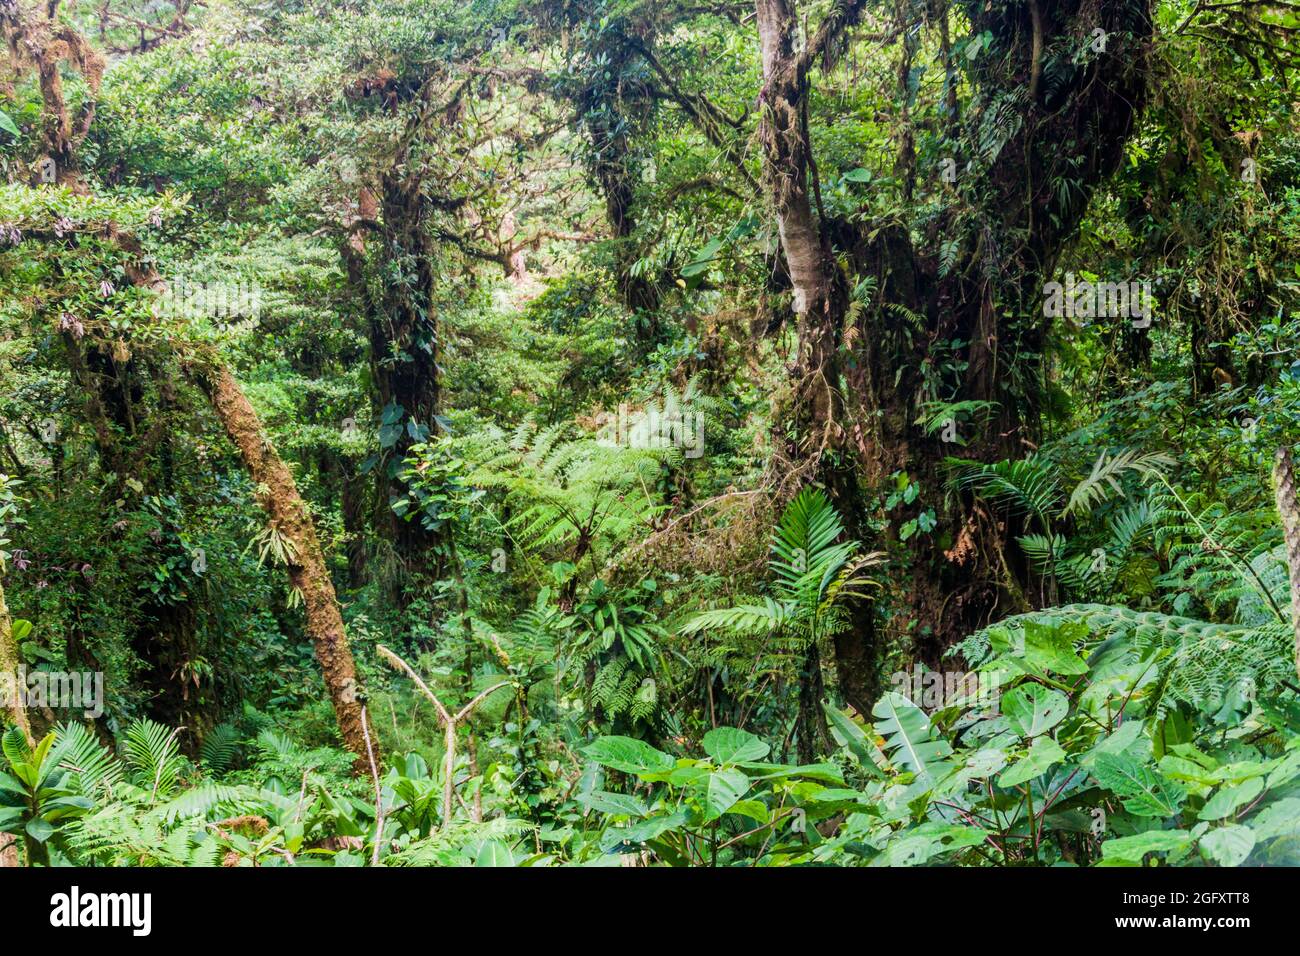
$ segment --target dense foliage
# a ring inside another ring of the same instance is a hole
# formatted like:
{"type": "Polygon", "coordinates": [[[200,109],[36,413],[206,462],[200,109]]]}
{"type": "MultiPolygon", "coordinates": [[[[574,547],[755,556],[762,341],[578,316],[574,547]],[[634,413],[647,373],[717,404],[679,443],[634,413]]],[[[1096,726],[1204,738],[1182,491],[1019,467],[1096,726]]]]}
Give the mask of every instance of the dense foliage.
{"type": "Polygon", "coordinates": [[[1294,4],[1171,0],[718,0],[208,0],[0,1],[0,864],[128,866],[701,865],[1255,865],[1300,863],[1300,519],[1291,449],[1300,433],[1300,130],[1294,109],[1300,11],[1294,4]]]}

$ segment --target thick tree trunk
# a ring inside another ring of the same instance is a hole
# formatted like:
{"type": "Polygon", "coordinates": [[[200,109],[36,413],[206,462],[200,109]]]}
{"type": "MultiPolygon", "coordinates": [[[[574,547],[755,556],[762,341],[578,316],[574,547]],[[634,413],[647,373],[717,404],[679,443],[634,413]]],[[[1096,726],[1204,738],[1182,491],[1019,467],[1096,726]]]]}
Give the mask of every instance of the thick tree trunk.
{"type": "Polygon", "coordinates": [[[1291,448],[1285,444],[1276,454],[1274,473],[1276,501],[1284,532],[1285,546],[1289,572],[1292,622],[1295,633],[1294,656],[1297,673],[1300,677],[1300,505],[1297,501],[1297,487],[1291,448]]]}
{"type": "Polygon", "coordinates": [[[650,32],[640,40],[624,37],[611,30],[609,41],[594,52],[596,67],[578,96],[578,108],[590,142],[589,172],[605,203],[606,216],[614,242],[614,271],[620,298],[636,319],[635,336],[644,345],[653,345],[659,336],[660,292],[654,278],[633,271],[640,254],[634,238],[637,226],[636,194],[639,172],[631,146],[631,127],[654,107],[644,83],[626,75],[629,65],[638,57],[638,44],[650,44],[650,32]]]}
{"type": "MultiPolygon", "coordinates": [[[[384,233],[383,253],[407,281],[388,288],[379,312],[370,318],[371,365],[381,407],[402,407],[401,431],[388,451],[382,477],[388,502],[407,495],[407,484],[400,476],[415,440],[410,429],[430,440],[439,432],[436,417],[440,403],[439,345],[434,308],[435,278],[433,271],[434,250],[426,234],[426,221],[432,210],[423,194],[421,181],[401,171],[384,175],[381,204],[384,233]]],[[[413,581],[440,576],[442,536],[426,530],[417,518],[405,519],[389,510],[391,538],[413,581]]]]}
{"type": "Polygon", "coordinates": [[[360,220],[370,222],[378,235],[375,242],[367,242],[361,231],[354,231],[341,249],[350,285],[362,303],[366,317],[374,398],[386,429],[396,429],[375,473],[379,496],[375,527],[392,545],[402,568],[388,583],[388,599],[396,607],[405,608],[416,590],[442,575],[444,537],[423,527],[417,516],[407,520],[393,511],[392,504],[408,495],[408,486],[402,477],[406,459],[417,440],[431,440],[439,432],[436,418],[441,398],[438,331],[434,308],[436,281],[433,269],[435,250],[427,223],[435,209],[420,178],[398,162],[382,176],[378,194],[363,188],[359,202],[360,220]]]}
{"type": "Polygon", "coordinates": [[[7,721],[21,729],[30,745],[34,742],[23,699],[22,688],[18,686],[18,668],[20,661],[16,644],[13,637],[11,620],[5,599],[4,587],[0,584],[0,689],[5,707],[4,714],[7,721]]]}
{"type": "MultiPolygon", "coordinates": [[[[0,693],[3,697],[5,720],[21,728],[30,747],[34,742],[20,688],[17,683],[18,651],[12,633],[12,624],[6,602],[2,584],[0,584],[0,693]]],[[[19,866],[16,838],[8,834],[0,834],[0,868],[10,868],[19,866]]]]}
{"type": "MultiPolygon", "coordinates": [[[[763,69],[763,113],[759,133],[764,155],[764,179],[772,204],[793,289],[793,305],[798,318],[798,357],[793,371],[793,407],[775,423],[776,439],[795,475],[825,486],[850,536],[862,541],[867,530],[853,456],[848,446],[839,352],[849,299],[845,281],[834,259],[830,238],[814,208],[816,175],[807,123],[807,58],[795,52],[796,24],[794,5],[786,0],[757,0],[763,69]]],[[[850,607],[851,627],[835,638],[836,676],[841,693],[854,708],[869,715],[878,688],[874,609],[869,601],[855,601],[850,607]]]]}
{"type": "Polygon", "coordinates": [[[637,223],[634,206],[636,190],[625,119],[616,111],[617,103],[609,98],[595,106],[602,111],[586,120],[594,157],[592,164],[594,177],[604,198],[607,218],[615,243],[615,270],[618,289],[625,306],[637,317],[636,336],[642,341],[653,343],[658,335],[658,312],[660,301],[658,288],[650,278],[634,272],[633,267],[639,256],[634,240],[637,223]]]}
{"type": "MultiPolygon", "coordinates": [[[[1029,569],[1013,542],[1023,528],[968,498],[948,502],[945,459],[949,454],[986,461],[1023,457],[1036,446],[1046,322],[1042,317],[1042,289],[1064,244],[1077,232],[1090,191],[1117,166],[1144,98],[1146,43],[1153,29],[1146,6],[1126,1],[993,8],[974,0],[960,4],[974,34],[992,34],[1006,53],[972,66],[971,123],[1015,102],[1016,122],[999,119],[1009,136],[997,155],[973,157],[957,203],[915,227],[827,218],[817,199],[817,171],[807,127],[808,77],[813,59],[829,55],[863,10],[852,0],[836,8],[801,45],[795,0],[755,0],[763,66],[761,140],[765,171],[799,314],[799,359],[794,372],[796,445],[787,451],[827,486],[853,534],[861,536],[859,477],[875,489],[901,471],[920,487],[921,498],[896,519],[896,526],[933,507],[939,527],[905,542],[912,570],[909,601],[919,656],[936,665],[951,642],[999,616],[1025,609],[1029,569]],[[981,409],[975,420],[962,423],[961,444],[917,423],[925,397],[981,409]],[[841,255],[859,277],[875,278],[873,304],[859,313],[852,341],[846,344],[847,283],[836,264],[841,255]],[[1034,83],[1045,61],[1097,28],[1106,35],[1093,56],[1054,67],[1053,83],[1034,83]],[[1065,174],[1078,186],[1067,198],[1054,184],[1065,174]],[[1014,95],[1029,86],[1033,96],[1014,95]]],[[[846,693],[875,672],[868,620],[837,642],[837,674],[846,693]]],[[[897,171],[905,184],[914,181],[916,161],[907,122],[900,127],[897,171]]],[[[953,151],[965,150],[955,110],[953,151]]],[[[893,36],[907,33],[903,10],[893,36]]],[[[905,41],[902,66],[915,50],[905,41]]]]}
{"type": "MultiPolygon", "coordinates": [[[[1009,137],[994,156],[971,156],[955,187],[962,201],[914,228],[889,224],[835,222],[835,241],[859,275],[876,279],[874,303],[859,316],[847,378],[849,402],[867,485],[881,488],[894,472],[905,472],[922,493],[915,504],[895,515],[895,527],[933,507],[938,527],[905,543],[913,568],[908,597],[919,656],[936,667],[953,641],[1002,616],[1029,608],[1032,575],[1014,540],[1024,528],[969,497],[946,495],[948,455],[984,461],[1023,458],[1038,445],[1044,350],[1050,322],[1043,317],[1043,283],[1051,278],[1060,251],[1076,234],[1092,190],[1117,167],[1145,96],[1147,42],[1153,29],[1145,4],[1116,0],[994,7],[973,0],[960,4],[975,34],[992,34],[1006,53],[972,66],[972,95],[965,111],[971,124],[995,118],[1009,137]],[[922,397],[979,409],[950,428],[928,429],[919,423],[922,397]],[[1058,53],[1096,31],[1106,34],[1082,59],[1066,63],[1058,53]],[[1045,62],[1053,62],[1053,82],[1034,83],[1045,62]],[[1064,175],[1074,189],[1067,198],[1056,185],[1064,175]],[[1015,119],[1000,114],[1014,102],[1015,119]]],[[[961,156],[965,135],[954,126],[952,150],[961,156]]]]}
{"type": "Polygon", "coordinates": [[[261,422],[235,379],[224,365],[217,361],[200,371],[197,377],[226,433],[238,451],[256,491],[257,499],[268,515],[271,527],[287,541],[294,551],[287,568],[292,585],[301,592],[307,618],[307,629],[323,671],[325,683],[345,745],[357,756],[357,766],[363,770],[368,763],[354,663],[335,592],[310,515],[289,470],[264,433],[261,422]]]}

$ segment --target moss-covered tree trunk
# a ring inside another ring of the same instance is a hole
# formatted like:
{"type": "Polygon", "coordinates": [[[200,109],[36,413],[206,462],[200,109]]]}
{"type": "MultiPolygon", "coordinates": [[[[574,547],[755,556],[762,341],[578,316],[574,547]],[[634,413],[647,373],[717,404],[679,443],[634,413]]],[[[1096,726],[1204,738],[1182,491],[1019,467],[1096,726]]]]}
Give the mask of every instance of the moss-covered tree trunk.
{"type": "MultiPolygon", "coordinates": [[[[785,0],[757,0],[757,10],[763,66],[763,111],[759,135],[764,157],[764,181],[773,209],[793,290],[793,306],[797,315],[798,357],[792,370],[793,402],[775,424],[774,444],[781,449],[795,479],[824,484],[851,537],[862,539],[866,530],[853,453],[845,441],[849,437],[841,380],[841,334],[848,311],[850,297],[816,198],[817,181],[807,119],[809,53],[797,48],[798,26],[794,4],[785,0]]],[[[836,674],[840,692],[855,709],[869,714],[878,687],[874,610],[868,601],[851,604],[851,626],[834,639],[836,674]]],[[[814,729],[806,724],[820,719],[820,708],[801,705],[802,740],[813,740],[814,729]]],[[[807,696],[811,679],[820,687],[820,673],[806,666],[801,697],[807,696]]]]}
{"type": "Polygon", "coordinates": [[[357,756],[359,767],[367,766],[366,747],[354,662],[334,588],[310,515],[288,468],[266,436],[258,416],[229,369],[215,359],[200,370],[197,377],[225,431],[236,448],[252,482],[259,503],[267,513],[272,529],[286,541],[292,551],[288,567],[291,584],[301,592],[307,619],[307,629],[314,646],[345,745],[357,756]]]}
{"type": "Polygon", "coordinates": [[[18,677],[19,656],[12,630],[12,623],[7,606],[2,584],[0,584],[0,694],[4,695],[5,710],[3,715],[8,722],[21,728],[30,745],[33,741],[32,734],[21,691],[17,683],[18,677]]]}
{"type": "MultiPolygon", "coordinates": [[[[976,501],[946,494],[948,455],[987,461],[1023,457],[1037,446],[1043,385],[1043,356],[1051,322],[1043,316],[1043,289],[1064,246],[1075,237],[1094,188],[1118,166],[1144,100],[1152,26],[1148,0],[1068,0],[1062,3],[988,6],[976,0],[959,4],[973,35],[991,36],[999,53],[970,64],[970,98],[963,117],[953,110],[947,134],[959,173],[953,194],[938,216],[929,211],[914,223],[855,221],[823,210],[808,125],[809,76],[815,62],[831,63],[866,4],[852,0],[836,7],[801,45],[795,0],[755,0],[763,61],[762,130],[765,176],[792,281],[800,344],[791,415],[801,445],[792,456],[816,468],[853,532],[861,495],[883,489],[895,472],[905,472],[922,495],[894,519],[897,526],[933,508],[937,527],[908,539],[908,601],[920,656],[937,667],[950,643],[1000,616],[1027,608],[1028,567],[1014,540],[1022,528],[976,501]],[[930,428],[925,401],[964,409],[967,417],[950,428],[930,428]],[[865,279],[872,292],[850,323],[847,288],[865,279]],[[967,128],[994,129],[972,156],[967,128]],[[1069,55],[1087,41],[1086,55],[1069,55]]],[[[905,192],[939,169],[920,169],[906,116],[899,125],[896,169],[905,192]]],[[[857,629],[837,659],[837,672],[870,674],[870,660],[854,659],[865,647],[857,629]]],[[[915,14],[904,5],[884,38],[891,43],[915,27],[915,14]]],[[[915,47],[905,40],[899,72],[902,101],[915,47]]]]}
{"type": "Polygon", "coordinates": [[[1282,521],[1289,572],[1292,623],[1295,634],[1294,656],[1297,673],[1300,677],[1300,504],[1297,500],[1296,478],[1290,446],[1283,446],[1276,454],[1274,469],[1276,504],[1282,521]]]}

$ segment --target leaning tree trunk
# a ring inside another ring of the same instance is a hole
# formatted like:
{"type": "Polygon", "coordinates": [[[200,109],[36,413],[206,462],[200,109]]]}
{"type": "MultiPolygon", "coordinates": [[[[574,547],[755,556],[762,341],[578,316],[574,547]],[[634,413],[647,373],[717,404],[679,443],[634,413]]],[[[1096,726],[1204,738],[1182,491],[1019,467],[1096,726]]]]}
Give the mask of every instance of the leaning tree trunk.
{"type": "MultiPolygon", "coordinates": [[[[357,755],[358,769],[364,769],[367,754],[357,695],[355,668],[334,589],[310,518],[289,471],[263,433],[261,424],[236,381],[214,355],[199,379],[225,429],[239,451],[273,527],[295,551],[289,567],[292,584],[302,592],[312,638],[345,745],[357,755]]],[[[58,182],[86,195],[89,191],[77,172],[77,148],[87,135],[94,112],[95,96],[88,97],[75,120],[66,108],[58,65],[65,59],[80,72],[92,94],[97,93],[105,62],[73,28],[56,22],[57,0],[31,16],[17,5],[0,6],[0,32],[12,50],[21,46],[37,68],[44,105],[46,154],[56,159],[58,182]]],[[[134,238],[110,227],[106,237],[136,258],[126,269],[126,280],[137,287],[159,291],[166,287],[134,238]]]]}
{"type": "Polygon", "coordinates": [[[1274,471],[1276,502],[1283,526],[1290,584],[1292,622],[1295,634],[1294,655],[1297,673],[1300,677],[1300,505],[1297,501],[1296,481],[1291,449],[1285,444],[1276,454],[1274,471]]]}
{"type": "Polygon", "coordinates": [[[259,418],[240,387],[225,365],[216,360],[199,371],[197,377],[230,440],[236,447],[254,485],[256,497],[268,515],[272,529],[288,543],[292,551],[288,567],[291,584],[301,592],[307,618],[307,628],[323,671],[325,683],[345,745],[356,755],[359,768],[367,766],[367,751],[353,658],[334,589],[310,515],[289,470],[264,433],[259,418]]]}

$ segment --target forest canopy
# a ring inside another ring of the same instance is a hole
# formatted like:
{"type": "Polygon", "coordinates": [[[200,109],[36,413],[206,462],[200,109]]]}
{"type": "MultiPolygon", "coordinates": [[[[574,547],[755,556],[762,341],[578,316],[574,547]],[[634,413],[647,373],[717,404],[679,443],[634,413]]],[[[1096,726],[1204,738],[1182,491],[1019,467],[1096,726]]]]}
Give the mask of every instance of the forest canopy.
{"type": "Polygon", "coordinates": [[[8,866],[1221,866],[1300,865],[1300,517],[1292,450],[1300,436],[1300,73],[1300,3],[1264,0],[0,0],[0,864],[8,866]]]}

